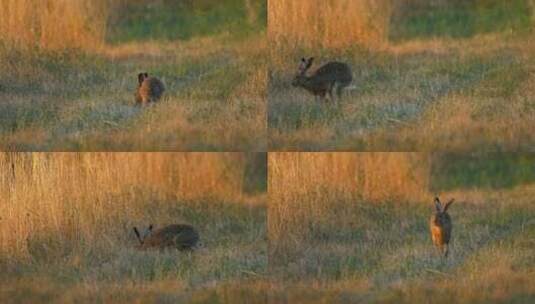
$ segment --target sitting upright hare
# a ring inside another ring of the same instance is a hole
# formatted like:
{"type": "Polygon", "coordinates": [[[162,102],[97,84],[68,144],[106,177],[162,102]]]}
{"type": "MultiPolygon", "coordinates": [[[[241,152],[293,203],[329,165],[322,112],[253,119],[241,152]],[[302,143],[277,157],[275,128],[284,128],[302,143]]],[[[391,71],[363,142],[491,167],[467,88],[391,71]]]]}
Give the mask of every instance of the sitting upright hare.
{"type": "Polygon", "coordinates": [[[302,57],[297,74],[292,82],[293,87],[301,87],[312,93],[313,95],[318,96],[323,100],[328,92],[331,100],[333,100],[333,90],[336,86],[336,92],[339,99],[341,98],[342,90],[352,82],[352,75],[350,67],[347,64],[339,62],[330,62],[322,66],[318,69],[310,76],[306,76],[306,73],[311,66],[314,59],[312,56],[308,60],[302,57]]]}
{"type": "Polygon", "coordinates": [[[151,223],[142,236],[135,226],[133,229],[140,243],[138,247],[140,249],[148,249],[152,248],[154,249],[175,248],[179,250],[189,250],[194,249],[199,241],[199,236],[196,230],[192,226],[183,224],[177,224],[169,225],[153,231],[153,226],[151,223]]]}
{"type": "Polygon", "coordinates": [[[441,253],[443,252],[445,257],[447,257],[449,252],[449,243],[451,238],[452,230],[452,221],[450,216],[447,212],[447,210],[454,200],[455,199],[451,199],[444,207],[437,196],[434,201],[435,203],[436,212],[431,216],[430,223],[430,228],[432,240],[434,245],[439,249],[441,253]]]}
{"type": "Polygon", "coordinates": [[[153,77],[149,77],[148,73],[138,73],[138,87],[135,93],[135,100],[137,104],[145,105],[151,102],[155,102],[159,100],[165,90],[164,84],[157,78],[153,77]]]}

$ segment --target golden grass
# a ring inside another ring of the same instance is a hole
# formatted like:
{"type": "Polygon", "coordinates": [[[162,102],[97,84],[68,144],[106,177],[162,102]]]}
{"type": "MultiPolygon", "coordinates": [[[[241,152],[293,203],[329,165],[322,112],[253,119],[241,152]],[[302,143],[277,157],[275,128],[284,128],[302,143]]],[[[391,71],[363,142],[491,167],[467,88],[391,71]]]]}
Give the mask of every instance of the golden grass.
{"type": "Polygon", "coordinates": [[[80,284],[67,288],[62,284],[51,282],[46,276],[21,280],[4,282],[0,286],[0,299],[3,303],[12,302],[14,298],[23,303],[97,303],[187,303],[248,303],[253,304],[270,303],[270,286],[267,282],[254,279],[250,279],[246,282],[226,282],[222,284],[215,284],[198,289],[188,289],[179,281],[173,279],[151,282],[142,286],[135,282],[111,282],[95,284],[80,284]]]}
{"type": "Polygon", "coordinates": [[[8,45],[26,49],[38,48],[48,50],[58,50],[75,48],[90,49],[98,48],[104,41],[108,17],[113,1],[107,0],[73,0],[1,0],[0,5],[0,40],[8,45]]]}
{"type": "Polygon", "coordinates": [[[429,163],[426,154],[414,153],[269,153],[268,185],[269,193],[268,220],[268,232],[272,251],[277,251],[281,247],[296,245],[310,233],[310,227],[338,220],[340,226],[352,225],[350,218],[336,216],[348,214],[359,204],[364,202],[377,203],[387,201],[397,203],[412,201],[420,201],[427,195],[429,163]],[[353,201],[353,205],[338,205],[339,201],[353,201]]]}
{"type": "Polygon", "coordinates": [[[0,200],[0,245],[2,255],[15,256],[27,256],[31,240],[55,234],[55,243],[60,245],[89,243],[101,238],[104,233],[117,228],[117,221],[125,222],[138,221],[151,214],[158,213],[159,201],[197,201],[201,200],[241,201],[244,178],[244,171],[247,155],[238,153],[222,153],[218,154],[202,153],[83,153],[45,153],[15,154],[5,153],[0,155],[0,167],[2,171],[0,178],[0,190],[3,194],[0,200]]]}
{"type": "Polygon", "coordinates": [[[387,40],[390,18],[393,7],[391,0],[361,0],[357,1],[349,0],[326,1],[320,0],[274,0],[268,2],[268,33],[270,41],[280,46],[321,47],[341,48],[357,44],[361,44],[365,46],[376,46],[381,45],[387,40]]]}

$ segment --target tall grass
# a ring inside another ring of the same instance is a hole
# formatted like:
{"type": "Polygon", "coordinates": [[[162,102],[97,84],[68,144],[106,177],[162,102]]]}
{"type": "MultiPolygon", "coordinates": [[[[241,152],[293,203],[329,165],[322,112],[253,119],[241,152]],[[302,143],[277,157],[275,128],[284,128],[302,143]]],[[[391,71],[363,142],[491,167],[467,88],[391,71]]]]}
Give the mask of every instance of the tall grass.
{"type": "Polygon", "coordinates": [[[353,225],[350,218],[342,215],[351,214],[362,202],[379,203],[386,201],[401,203],[409,201],[420,201],[426,194],[428,183],[429,160],[425,154],[413,153],[269,153],[268,172],[269,205],[268,210],[268,231],[272,254],[298,245],[308,237],[312,237],[316,228],[337,222],[338,228],[353,225]],[[340,204],[340,202],[354,202],[354,204],[340,204]]]}
{"type": "Polygon", "coordinates": [[[169,219],[166,212],[187,203],[198,204],[205,201],[207,206],[196,206],[202,209],[211,209],[210,202],[241,202],[246,168],[251,162],[251,155],[236,153],[211,154],[207,153],[83,153],[79,154],[65,153],[48,153],[18,154],[0,153],[0,217],[0,255],[14,257],[30,257],[37,243],[39,248],[63,248],[78,249],[86,244],[103,242],[105,236],[122,238],[126,223],[158,220],[158,216],[169,219]]]}
{"type": "Polygon", "coordinates": [[[119,6],[113,11],[111,15],[107,41],[111,43],[117,43],[138,40],[144,40],[149,39],[154,41],[177,40],[188,40],[203,36],[224,35],[228,37],[243,38],[264,30],[266,26],[266,0],[226,0],[164,1],[142,0],[136,1],[114,0],[119,1],[119,6]]]}
{"type": "Polygon", "coordinates": [[[393,8],[392,1],[388,0],[361,0],[357,1],[349,0],[326,1],[320,0],[274,0],[268,2],[268,33],[270,40],[280,45],[307,47],[322,47],[341,48],[356,44],[361,44],[367,46],[377,46],[385,42],[388,36],[390,16],[393,8]]]}
{"type": "Polygon", "coordinates": [[[0,41],[9,46],[27,49],[38,48],[46,50],[58,50],[75,48],[92,49],[101,45],[105,37],[108,15],[112,7],[112,0],[1,0],[0,5],[0,41]]]}

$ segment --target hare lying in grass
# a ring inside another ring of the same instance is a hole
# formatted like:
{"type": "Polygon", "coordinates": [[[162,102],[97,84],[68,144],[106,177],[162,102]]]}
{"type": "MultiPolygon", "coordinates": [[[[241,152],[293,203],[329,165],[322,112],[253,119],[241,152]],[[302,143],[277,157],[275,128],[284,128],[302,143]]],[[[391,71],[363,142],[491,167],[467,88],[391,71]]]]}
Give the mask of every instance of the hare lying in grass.
{"type": "Polygon", "coordinates": [[[318,69],[310,76],[306,76],[306,73],[312,65],[314,58],[310,57],[309,59],[302,58],[298,68],[298,72],[292,82],[293,87],[301,87],[312,93],[313,95],[318,96],[323,100],[328,93],[332,101],[333,99],[333,91],[335,88],[339,100],[341,98],[343,89],[348,86],[352,81],[352,75],[350,67],[347,64],[339,62],[330,62],[322,66],[318,69]]]}
{"type": "Polygon", "coordinates": [[[148,73],[138,73],[138,87],[135,93],[135,100],[137,104],[145,105],[149,103],[158,101],[161,97],[165,91],[165,87],[163,83],[157,78],[153,77],[149,77],[148,73]]]}
{"type": "Polygon", "coordinates": [[[199,241],[199,236],[197,231],[192,226],[183,224],[177,224],[169,225],[153,231],[153,225],[151,223],[142,236],[135,226],[133,229],[140,243],[138,247],[140,249],[154,249],[175,248],[179,250],[190,250],[195,248],[199,241]]]}
{"type": "Polygon", "coordinates": [[[447,258],[449,251],[449,243],[451,238],[452,232],[452,221],[450,216],[447,212],[449,206],[453,203],[454,199],[451,199],[444,207],[437,196],[434,201],[435,203],[436,212],[431,216],[430,221],[430,227],[431,235],[433,243],[440,251],[447,258]]]}

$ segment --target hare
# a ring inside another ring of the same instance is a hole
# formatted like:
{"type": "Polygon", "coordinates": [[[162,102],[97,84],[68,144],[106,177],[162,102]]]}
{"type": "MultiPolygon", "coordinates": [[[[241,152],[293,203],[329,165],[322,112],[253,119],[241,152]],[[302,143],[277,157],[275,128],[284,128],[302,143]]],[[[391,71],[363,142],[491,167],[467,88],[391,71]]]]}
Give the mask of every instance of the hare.
{"type": "Polygon", "coordinates": [[[183,224],[177,224],[169,225],[153,231],[153,226],[151,223],[142,236],[135,226],[133,229],[140,243],[138,247],[140,249],[154,249],[175,248],[179,250],[190,250],[195,248],[199,241],[199,236],[197,231],[192,226],[183,224]]]}
{"type": "Polygon", "coordinates": [[[444,256],[447,257],[449,252],[449,243],[451,238],[452,232],[452,221],[450,216],[447,212],[449,206],[453,203],[454,199],[452,199],[447,203],[443,206],[438,197],[434,200],[436,211],[431,217],[429,222],[431,235],[433,243],[439,249],[441,253],[444,253],[444,256]]]}
{"type": "Polygon", "coordinates": [[[151,102],[155,102],[159,100],[165,90],[164,84],[157,78],[153,77],[149,77],[148,73],[144,72],[138,74],[138,87],[135,93],[135,98],[136,104],[146,105],[151,102]]]}
{"type": "Polygon", "coordinates": [[[293,87],[302,87],[316,96],[318,96],[323,100],[328,92],[331,100],[333,100],[333,90],[336,86],[336,92],[339,100],[341,98],[342,90],[352,82],[352,73],[350,68],[347,64],[335,61],[327,63],[316,70],[312,76],[306,76],[306,73],[311,66],[314,59],[314,57],[310,57],[309,59],[302,58],[298,68],[298,72],[292,82],[293,87]]]}

